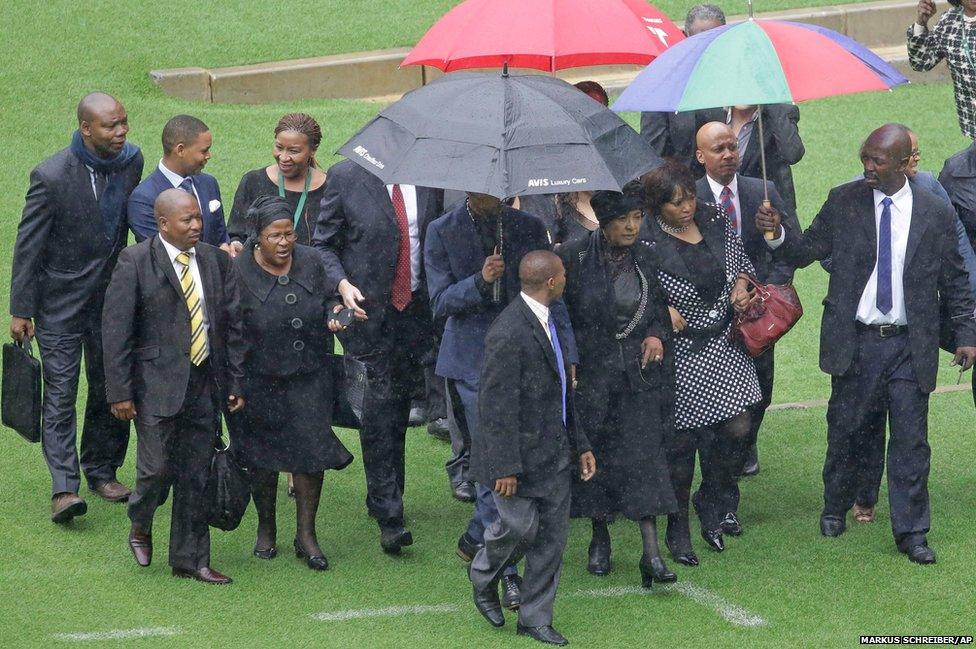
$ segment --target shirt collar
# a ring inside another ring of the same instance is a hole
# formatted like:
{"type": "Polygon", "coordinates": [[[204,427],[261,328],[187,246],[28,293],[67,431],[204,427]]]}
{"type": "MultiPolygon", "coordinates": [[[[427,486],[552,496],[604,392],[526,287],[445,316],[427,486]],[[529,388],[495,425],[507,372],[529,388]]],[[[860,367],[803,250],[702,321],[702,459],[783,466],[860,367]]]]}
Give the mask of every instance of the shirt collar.
{"type": "MultiPolygon", "coordinates": [[[[912,192],[910,187],[910,183],[906,177],[906,181],[901,189],[894,193],[890,197],[894,206],[899,209],[906,199],[912,197],[912,192]]],[[[881,190],[873,189],[875,206],[880,206],[887,195],[880,191],[881,190]]]]}
{"type": "Polygon", "coordinates": [[[164,175],[174,188],[178,188],[185,178],[169,169],[164,165],[161,159],[158,165],[159,171],[164,175]]]}
{"type": "Polygon", "coordinates": [[[549,319],[549,308],[529,296],[524,292],[519,292],[522,298],[532,311],[542,322],[547,324],[549,319]]]}
{"type": "MultiPolygon", "coordinates": [[[[719,183],[706,173],[706,178],[712,192],[715,197],[719,197],[726,186],[719,183]]],[[[734,199],[737,195],[737,174],[735,174],[727,186],[728,186],[734,199]]]]}
{"type": "Polygon", "coordinates": [[[194,247],[186,251],[182,251],[165,240],[162,235],[159,235],[159,241],[163,244],[171,263],[176,263],[176,257],[182,252],[188,252],[192,260],[195,253],[194,247]]]}

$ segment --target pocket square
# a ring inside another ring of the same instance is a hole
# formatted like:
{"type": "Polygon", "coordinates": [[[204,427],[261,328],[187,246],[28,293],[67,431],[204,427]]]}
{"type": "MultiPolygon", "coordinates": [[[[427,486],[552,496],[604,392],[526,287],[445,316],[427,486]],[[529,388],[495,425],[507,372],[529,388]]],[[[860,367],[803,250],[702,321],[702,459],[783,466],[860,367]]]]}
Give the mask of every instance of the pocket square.
{"type": "Polygon", "coordinates": [[[214,213],[221,209],[221,202],[216,199],[212,199],[208,204],[209,212],[214,213]]]}

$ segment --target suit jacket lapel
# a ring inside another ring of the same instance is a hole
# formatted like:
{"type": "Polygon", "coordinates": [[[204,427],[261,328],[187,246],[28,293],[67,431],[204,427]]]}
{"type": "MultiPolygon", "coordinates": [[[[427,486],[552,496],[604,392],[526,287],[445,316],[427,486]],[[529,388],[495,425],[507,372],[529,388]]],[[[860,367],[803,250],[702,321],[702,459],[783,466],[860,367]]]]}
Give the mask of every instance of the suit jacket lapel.
{"type": "Polygon", "coordinates": [[[924,201],[925,199],[917,193],[913,192],[912,210],[904,263],[904,268],[908,268],[914,254],[918,247],[929,221],[928,214],[928,206],[924,201]]]}
{"type": "Polygon", "coordinates": [[[203,294],[206,305],[208,318],[211,324],[210,328],[211,332],[215,330],[215,319],[217,312],[216,305],[218,302],[218,294],[219,288],[216,273],[216,265],[211,256],[213,252],[213,248],[206,248],[202,245],[198,245],[195,250],[195,254],[203,288],[203,294]]]}
{"type": "Polygon", "coordinates": [[[378,178],[367,172],[365,173],[371,178],[365,184],[367,189],[372,195],[373,204],[377,206],[390,223],[394,227],[396,232],[399,233],[399,227],[397,223],[390,196],[385,184],[378,178]]]}
{"type": "Polygon", "coordinates": [[[91,174],[86,166],[79,160],[71,155],[68,163],[74,167],[74,177],[76,184],[74,195],[81,198],[81,200],[84,204],[84,209],[86,214],[94,215],[98,227],[102,228],[102,222],[101,215],[92,185],[91,174]]]}
{"type": "Polygon", "coordinates": [[[741,237],[747,250],[756,248],[752,243],[754,238],[760,236],[757,228],[749,225],[754,223],[754,219],[762,200],[761,185],[759,189],[759,193],[754,193],[749,189],[749,185],[742,182],[741,175],[738,179],[738,186],[740,210],[739,218],[741,237]]]}
{"type": "Polygon", "coordinates": [[[676,249],[677,243],[669,240],[670,236],[662,231],[655,221],[649,219],[647,226],[648,238],[657,255],[660,269],[669,274],[687,279],[692,279],[692,273],[676,249]]]}
{"type": "Polygon", "coordinates": [[[520,296],[516,298],[523,314],[526,318],[535,338],[542,348],[545,356],[552,370],[559,376],[559,371],[556,358],[552,344],[540,321],[531,309],[520,296]]]}
{"type": "Polygon", "coordinates": [[[157,234],[152,241],[151,248],[155,262],[167,278],[174,289],[180,297],[180,301],[185,304],[183,297],[182,287],[165,248],[157,234]]]}
{"type": "Polygon", "coordinates": [[[698,221],[699,229],[706,244],[725,275],[726,271],[726,258],[725,223],[719,218],[710,219],[705,223],[700,222],[702,219],[697,218],[698,214],[696,214],[696,223],[698,221]]]}

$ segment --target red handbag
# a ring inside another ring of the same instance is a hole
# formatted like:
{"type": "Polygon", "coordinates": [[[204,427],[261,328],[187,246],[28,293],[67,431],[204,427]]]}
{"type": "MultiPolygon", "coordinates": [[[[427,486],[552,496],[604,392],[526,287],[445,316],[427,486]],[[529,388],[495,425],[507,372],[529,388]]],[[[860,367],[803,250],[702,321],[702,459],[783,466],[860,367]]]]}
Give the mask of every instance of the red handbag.
{"type": "Polygon", "coordinates": [[[757,357],[774,345],[780,338],[788,332],[803,315],[803,310],[797,293],[792,284],[780,285],[771,284],[763,285],[751,276],[743,275],[756,290],[754,298],[746,310],[734,316],[732,331],[733,338],[741,342],[751,356],[757,357]]]}

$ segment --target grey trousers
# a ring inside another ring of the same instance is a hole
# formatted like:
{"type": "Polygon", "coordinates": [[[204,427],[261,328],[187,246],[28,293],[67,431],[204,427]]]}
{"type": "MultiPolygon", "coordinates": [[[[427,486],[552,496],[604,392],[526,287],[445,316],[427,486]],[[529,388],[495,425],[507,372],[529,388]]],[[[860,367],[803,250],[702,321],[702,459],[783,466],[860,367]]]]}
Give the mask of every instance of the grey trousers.
{"type": "Polygon", "coordinates": [[[523,497],[518,495],[507,498],[493,494],[500,517],[485,530],[485,545],[476,555],[471,564],[470,575],[475,588],[481,592],[495,588],[506,567],[514,564],[523,557],[525,561],[519,612],[519,624],[532,627],[552,625],[553,605],[560,577],[563,554],[568,535],[571,485],[571,471],[567,468],[553,476],[552,487],[544,496],[523,497]]]}

